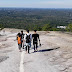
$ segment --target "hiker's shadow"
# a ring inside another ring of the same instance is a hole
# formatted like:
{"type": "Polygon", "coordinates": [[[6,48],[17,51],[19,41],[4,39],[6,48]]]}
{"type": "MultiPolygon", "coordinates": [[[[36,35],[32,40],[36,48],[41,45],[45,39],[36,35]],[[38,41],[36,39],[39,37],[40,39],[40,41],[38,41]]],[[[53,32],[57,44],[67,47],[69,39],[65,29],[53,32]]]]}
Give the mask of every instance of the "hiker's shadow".
{"type": "Polygon", "coordinates": [[[37,52],[42,52],[51,51],[59,49],[61,47],[56,47],[58,48],[46,49],[40,50],[37,52]]]}

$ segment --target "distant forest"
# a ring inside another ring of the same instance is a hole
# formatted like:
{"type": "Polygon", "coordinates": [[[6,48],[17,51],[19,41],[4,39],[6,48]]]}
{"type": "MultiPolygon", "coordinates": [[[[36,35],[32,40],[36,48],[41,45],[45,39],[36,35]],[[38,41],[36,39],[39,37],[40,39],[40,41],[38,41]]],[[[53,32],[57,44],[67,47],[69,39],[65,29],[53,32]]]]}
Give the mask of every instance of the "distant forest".
{"type": "Polygon", "coordinates": [[[46,30],[46,27],[51,30],[51,29],[55,29],[56,27],[61,25],[62,26],[67,26],[67,25],[72,23],[72,9],[38,9],[34,8],[36,9],[32,8],[0,8],[0,25],[1,23],[3,27],[8,28],[15,28],[24,29],[35,30],[33,29],[42,30],[46,30]]]}

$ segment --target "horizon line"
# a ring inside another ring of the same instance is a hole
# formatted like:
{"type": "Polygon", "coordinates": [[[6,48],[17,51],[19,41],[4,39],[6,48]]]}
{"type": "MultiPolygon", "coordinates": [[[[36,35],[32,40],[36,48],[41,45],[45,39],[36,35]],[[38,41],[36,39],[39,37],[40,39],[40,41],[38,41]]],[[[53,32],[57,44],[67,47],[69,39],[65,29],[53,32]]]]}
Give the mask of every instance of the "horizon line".
{"type": "Polygon", "coordinates": [[[72,9],[72,8],[38,8],[26,7],[0,7],[1,8],[27,8],[38,9],[72,9]]]}

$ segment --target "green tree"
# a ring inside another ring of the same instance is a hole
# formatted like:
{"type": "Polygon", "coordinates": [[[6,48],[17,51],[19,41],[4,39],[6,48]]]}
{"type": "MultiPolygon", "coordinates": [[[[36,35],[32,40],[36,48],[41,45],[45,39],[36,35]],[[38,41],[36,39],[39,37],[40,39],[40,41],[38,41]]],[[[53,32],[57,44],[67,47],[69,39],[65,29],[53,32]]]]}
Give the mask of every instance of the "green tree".
{"type": "Polygon", "coordinates": [[[2,24],[0,24],[0,29],[3,29],[4,28],[2,24]]]}
{"type": "Polygon", "coordinates": [[[42,30],[46,31],[51,30],[51,28],[50,24],[45,24],[42,29],[42,30]]]}
{"type": "Polygon", "coordinates": [[[32,29],[37,30],[38,29],[38,25],[34,25],[34,28],[32,29]]]}
{"type": "Polygon", "coordinates": [[[38,27],[38,31],[41,31],[42,29],[42,27],[38,27]]]}
{"type": "Polygon", "coordinates": [[[69,24],[66,28],[67,31],[71,31],[72,33],[72,24],[69,24]]]}

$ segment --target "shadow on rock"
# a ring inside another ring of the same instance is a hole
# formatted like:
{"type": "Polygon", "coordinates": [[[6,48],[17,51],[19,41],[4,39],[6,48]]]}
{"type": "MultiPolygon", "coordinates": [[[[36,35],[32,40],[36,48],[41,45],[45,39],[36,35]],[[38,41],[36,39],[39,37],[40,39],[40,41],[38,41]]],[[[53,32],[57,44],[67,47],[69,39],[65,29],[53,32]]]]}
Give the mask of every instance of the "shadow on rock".
{"type": "Polygon", "coordinates": [[[46,49],[40,50],[37,52],[42,52],[51,51],[59,49],[61,47],[56,47],[58,48],[46,49]]]}

